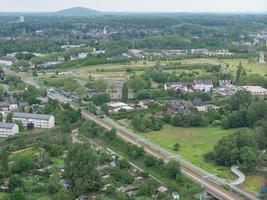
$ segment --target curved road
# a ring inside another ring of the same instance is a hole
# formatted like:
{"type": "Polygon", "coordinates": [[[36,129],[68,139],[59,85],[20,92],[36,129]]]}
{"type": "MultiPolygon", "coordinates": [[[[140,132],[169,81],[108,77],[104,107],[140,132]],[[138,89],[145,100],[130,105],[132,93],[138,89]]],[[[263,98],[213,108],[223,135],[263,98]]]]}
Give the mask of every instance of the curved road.
{"type": "Polygon", "coordinates": [[[239,166],[235,165],[231,167],[231,171],[238,176],[238,179],[235,180],[230,182],[230,184],[235,186],[238,185],[242,184],[245,180],[245,175],[239,170],[239,166]]]}

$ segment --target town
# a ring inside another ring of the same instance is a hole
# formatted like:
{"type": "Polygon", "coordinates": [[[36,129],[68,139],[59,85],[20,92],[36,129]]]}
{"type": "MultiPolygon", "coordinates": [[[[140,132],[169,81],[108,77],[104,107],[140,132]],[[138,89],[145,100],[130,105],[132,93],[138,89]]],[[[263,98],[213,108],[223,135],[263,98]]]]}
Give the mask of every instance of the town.
{"type": "Polygon", "coordinates": [[[0,187],[0,200],[45,200],[134,199],[179,199],[183,200],[202,199],[247,199],[252,200],[265,199],[267,194],[267,34],[266,15],[202,14],[139,14],[105,13],[78,7],[51,13],[22,13],[10,14],[0,13],[0,187]]]}

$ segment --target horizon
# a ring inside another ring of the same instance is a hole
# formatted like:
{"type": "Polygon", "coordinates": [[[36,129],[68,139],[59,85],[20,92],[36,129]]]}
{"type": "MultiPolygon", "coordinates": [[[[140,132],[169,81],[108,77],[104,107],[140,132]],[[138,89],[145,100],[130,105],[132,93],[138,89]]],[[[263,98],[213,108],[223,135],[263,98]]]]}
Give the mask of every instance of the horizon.
{"type": "Polygon", "coordinates": [[[40,13],[41,14],[46,14],[59,12],[65,10],[76,8],[83,8],[102,13],[107,13],[128,14],[126,13],[133,14],[177,14],[192,14],[190,13],[195,14],[267,14],[267,10],[263,11],[106,11],[98,10],[87,7],[77,6],[73,6],[75,7],[69,7],[58,10],[52,11],[35,11],[31,10],[19,11],[11,11],[13,10],[7,11],[1,11],[0,9],[0,13],[19,13],[32,14],[30,13],[36,14],[40,13]]]}
{"type": "Polygon", "coordinates": [[[228,0],[217,2],[210,0],[204,0],[200,2],[197,0],[186,0],[188,1],[180,0],[136,0],[133,4],[131,0],[92,0],[89,2],[85,0],[67,0],[58,0],[54,2],[53,0],[39,0],[38,2],[34,0],[26,0],[22,2],[18,0],[0,0],[1,5],[0,12],[16,13],[20,12],[21,13],[49,13],[67,9],[75,7],[80,7],[87,8],[98,11],[102,12],[113,13],[263,13],[267,12],[267,0],[257,0],[251,1],[249,0],[245,1],[239,0],[231,1],[233,0],[228,0]]]}

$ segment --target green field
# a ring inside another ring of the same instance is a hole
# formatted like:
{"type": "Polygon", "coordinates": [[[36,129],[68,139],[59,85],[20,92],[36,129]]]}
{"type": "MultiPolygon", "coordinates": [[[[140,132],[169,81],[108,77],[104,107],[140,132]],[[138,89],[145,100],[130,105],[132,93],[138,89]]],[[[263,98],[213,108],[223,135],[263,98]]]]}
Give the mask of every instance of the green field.
{"type": "Polygon", "coordinates": [[[6,195],[8,194],[0,192],[0,199],[4,199],[8,196],[6,195]]]}
{"type": "Polygon", "coordinates": [[[252,192],[258,192],[260,191],[261,183],[261,177],[259,176],[253,175],[255,176],[251,175],[253,176],[248,176],[247,175],[246,180],[244,184],[244,188],[249,191],[252,192]]]}
{"type": "Polygon", "coordinates": [[[249,73],[254,74],[258,74],[263,75],[267,74],[267,63],[265,64],[251,63],[247,60],[249,59],[223,59],[209,58],[207,59],[202,58],[198,59],[188,59],[182,60],[182,63],[187,64],[206,64],[204,63],[211,64],[219,64],[223,66],[225,66],[228,64],[231,68],[234,74],[236,70],[236,67],[239,65],[240,61],[242,65],[249,73]]]}
{"type": "Polygon", "coordinates": [[[204,159],[202,155],[212,150],[217,141],[223,137],[234,133],[236,130],[224,130],[218,127],[208,127],[192,128],[188,128],[174,127],[170,125],[165,125],[162,130],[154,132],[145,133],[144,135],[152,141],[158,144],[167,149],[172,150],[174,144],[179,143],[181,147],[180,151],[178,153],[193,163],[213,173],[216,173],[223,177],[230,177],[230,172],[228,168],[220,167],[216,166],[211,163],[207,163],[204,159]]]}
{"type": "Polygon", "coordinates": [[[72,92],[80,94],[86,94],[86,88],[81,85],[78,80],[74,79],[74,77],[68,76],[63,76],[65,77],[57,76],[59,77],[51,78],[52,77],[46,78],[42,78],[43,83],[45,86],[49,86],[58,88],[68,92],[72,92]]]}

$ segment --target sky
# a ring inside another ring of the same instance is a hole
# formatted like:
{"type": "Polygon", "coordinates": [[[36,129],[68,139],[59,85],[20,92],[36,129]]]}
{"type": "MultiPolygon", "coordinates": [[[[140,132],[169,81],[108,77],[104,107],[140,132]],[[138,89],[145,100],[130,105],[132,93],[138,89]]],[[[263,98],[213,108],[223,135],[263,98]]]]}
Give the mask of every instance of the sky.
{"type": "Polygon", "coordinates": [[[101,11],[120,12],[267,12],[267,0],[0,0],[0,12],[19,11],[31,11],[37,12],[56,11],[67,8],[79,6],[80,7],[85,7],[101,11]]]}

